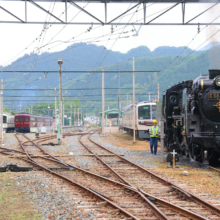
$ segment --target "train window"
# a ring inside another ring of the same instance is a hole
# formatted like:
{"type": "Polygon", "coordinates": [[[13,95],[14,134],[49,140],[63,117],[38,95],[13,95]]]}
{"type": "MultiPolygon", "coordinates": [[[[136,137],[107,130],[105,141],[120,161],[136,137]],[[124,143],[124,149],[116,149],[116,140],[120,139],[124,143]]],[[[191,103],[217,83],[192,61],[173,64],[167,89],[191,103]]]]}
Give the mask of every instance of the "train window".
{"type": "Polygon", "coordinates": [[[20,121],[24,121],[24,117],[20,117],[20,121]]]}
{"type": "Polygon", "coordinates": [[[19,120],[19,118],[17,116],[15,120],[16,120],[17,123],[19,120]]]}
{"type": "Polygon", "coordinates": [[[156,119],[156,105],[152,105],[151,108],[152,106],[152,119],[156,119]]]}
{"type": "Polygon", "coordinates": [[[5,116],[3,116],[3,123],[7,123],[7,117],[5,116]]]}
{"type": "Polygon", "coordinates": [[[138,109],[138,119],[150,119],[151,118],[150,111],[150,105],[145,105],[147,106],[139,106],[138,109]]]}
{"type": "Polygon", "coordinates": [[[25,117],[25,121],[28,122],[29,121],[28,117],[25,117]]]}

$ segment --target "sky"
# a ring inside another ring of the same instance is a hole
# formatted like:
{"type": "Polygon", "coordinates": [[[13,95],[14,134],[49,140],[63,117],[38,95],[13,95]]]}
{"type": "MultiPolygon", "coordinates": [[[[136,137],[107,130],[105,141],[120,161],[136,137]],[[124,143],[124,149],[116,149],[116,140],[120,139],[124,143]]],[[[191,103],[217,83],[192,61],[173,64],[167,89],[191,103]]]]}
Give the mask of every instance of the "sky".
{"type": "MultiPolygon", "coordinates": [[[[92,24],[95,20],[83,12],[81,12],[73,6],[68,3],[68,21],[72,20],[76,22],[82,21],[91,22],[91,25],[57,25],[53,24],[52,26],[23,24],[0,24],[0,66],[6,66],[24,54],[50,52],[59,51],[74,43],[83,42],[91,43],[104,46],[108,49],[125,53],[131,49],[143,45],[149,47],[151,51],[160,46],[187,46],[193,49],[200,49],[213,40],[218,41],[220,35],[216,34],[212,39],[208,40],[210,36],[218,31],[219,26],[214,26],[211,30],[208,27],[200,26],[201,31],[198,35],[198,26],[179,26],[175,25],[171,26],[163,26],[159,25],[149,26],[141,26],[138,35],[132,25],[122,26],[96,26],[92,24]]],[[[28,21],[56,21],[56,19],[48,15],[28,2],[28,21]]],[[[168,22],[182,22],[181,4],[180,4],[159,18],[155,20],[155,23],[168,22]]],[[[143,15],[142,4],[139,7],[130,11],[121,19],[115,20],[118,22],[128,23],[143,22],[143,15]]],[[[0,5],[16,15],[20,18],[24,20],[24,2],[11,2],[0,1],[0,5]]],[[[186,4],[186,12],[185,21],[189,20],[211,6],[212,4],[201,3],[203,4],[186,4]]],[[[175,4],[149,4],[147,6],[147,16],[146,21],[149,21],[170,7],[175,4]]],[[[109,4],[108,9],[108,22],[128,9],[135,4],[118,4],[109,4]]],[[[82,3],[78,4],[100,19],[104,21],[104,5],[95,3],[82,3]]],[[[62,13],[65,9],[63,3],[37,3],[47,10],[51,11],[60,19],[64,20],[62,13]]],[[[219,6],[215,6],[211,11],[206,13],[192,22],[210,22],[214,19],[220,16],[219,6]]],[[[0,21],[12,21],[16,20],[10,15],[0,9],[0,21]]],[[[220,18],[215,21],[220,23],[220,18]]],[[[134,26],[138,30],[139,26],[134,26]]]]}

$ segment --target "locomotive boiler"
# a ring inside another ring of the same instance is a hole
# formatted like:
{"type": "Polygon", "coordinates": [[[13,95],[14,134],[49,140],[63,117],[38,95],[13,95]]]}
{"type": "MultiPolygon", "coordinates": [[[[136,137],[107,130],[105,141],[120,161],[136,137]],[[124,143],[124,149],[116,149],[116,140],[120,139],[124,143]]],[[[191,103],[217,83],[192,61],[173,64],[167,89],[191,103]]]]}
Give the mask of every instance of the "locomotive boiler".
{"type": "Polygon", "coordinates": [[[163,92],[162,107],[162,114],[164,117],[164,128],[165,140],[164,138],[165,147],[170,151],[175,150],[182,154],[204,163],[212,163],[220,160],[220,70],[213,70],[209,70],[209,75],[204,75],[200,76],[194,80],[183,81],[182,83],[175,85],[163,92]]]}

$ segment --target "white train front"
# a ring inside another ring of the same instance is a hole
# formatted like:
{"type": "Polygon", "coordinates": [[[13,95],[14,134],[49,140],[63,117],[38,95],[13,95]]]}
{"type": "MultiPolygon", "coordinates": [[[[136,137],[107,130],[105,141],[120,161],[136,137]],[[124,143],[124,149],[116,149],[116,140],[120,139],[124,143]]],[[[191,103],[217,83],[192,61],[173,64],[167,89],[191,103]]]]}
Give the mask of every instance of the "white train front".
{"type": "MultiPolygon", "coordinates": [[[[137,104],[136,103],[135,110],[135,130],[136,136],[143,139],[147,139],[150,138],[149,131],[150,127],[153,126],[153,119],[156,119],[156,103],[148,102],[144,101],[137,104]]],[[[123,113],[122,119],[121,117],[120,120],[120,129],[125,129],[123,130],[130,132],[128,133],[133,133],[133,106],[131,105],[129,109],[123,113]]]]}
{"type": "Polygon", "coordinates": [[[14,132],[15,128],[14,121],[14,115],[10,113],[3,113],[3,130],[5,133],[10,132],[14,132]]]}

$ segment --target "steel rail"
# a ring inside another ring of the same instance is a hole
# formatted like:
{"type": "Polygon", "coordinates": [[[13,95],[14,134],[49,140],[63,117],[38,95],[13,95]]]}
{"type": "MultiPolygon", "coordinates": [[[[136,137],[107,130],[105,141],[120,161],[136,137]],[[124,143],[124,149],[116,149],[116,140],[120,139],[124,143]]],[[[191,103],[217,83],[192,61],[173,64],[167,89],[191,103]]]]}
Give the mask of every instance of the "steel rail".
{"type": "MultiPolygon", "coordinates": [[[[147,204],[153,213],[157,216],[159,220],[170,220],[170,218],[169,218],[160,210],[148,199],[140,192],[137,190],[134,191],[138,194],[138,195],[142,197],[142,198],[147,204]]],[[[125,180],[116,172],[109,166],[100,158],[95,154],[91,151],[84,145],[88,150],[89,151],[98,159],[105,165],[119,178],[131,187],[133,188],[133,187],[129,182],[125,180]]],[[[23,134],[24,137],[28,139],[28,141],[23,143],[31,142],[37,147],[43,151],[41,152],[48,154],[49,156],[49,153],[47,152],[31,140],[25,135],[23,134]]],[[[64,162],[60,160],[56,158],[55,158],[57,162],[61,162],[62,165],[63,163],[64,162]]],[[[85,135],[87,134],[82,134],[80,138],[85,135]]],[[[95,132],[97,131],[95,130],[91,135],[95,132]]],[[[51,154],[50,156],[53,158],[54,158],[51,154]]],[[[83,145],[83,144],[81,141],[80,143],[83,145]]],[[[67,165],[69,164],[64,163],[67,165]]],[[[44,158],[47,159],[49,158],[44,158]]]]}
{"type": "Polygon", "coordinates": [[[209,168],[215,171],[220,173],[220,169],[215,168],[211,166],[208,166],[209,168]]]}
{"type": "Polygon", "coordinates": [[[84,135],[82,135],[82,137],[81,135],[79,139],[78,139],[81,145],[84,147],[92,154],[100,161],[112,171],[116,177],[117,177],[121,180],[126,184],[130,185],[123,177],[114,170],[107,164],[97,155],[92,151],[80,140],[84,135]]]}
{"type": "MultiPolygon", "coordinates": [[[[97,160],[98,158],[104,165],[108,167],[120,178],[122,178],[122,180],[125,180],[128,185],[139,190],[140,193],[139,194],[142,198],[146,198],[145,200],[151,208],[155,215],[160,219],[169,219],[166,215],[152,203],[149,198],[144,197],[144,196],[141,190],[137,189],[136,187],[131,184],[126,180],[112,168],[107,164],[100,158],[97,155],[97,160]]],[[[163,200],[163,204],[164,204],[168,207],[184,215],[191,216],[195,217],[192,219],[197,219],[203,220],[207,219],[203,217],[202,216],[195,213],[189,211],[178,206],[172,204],[163,200]]],[[[95,155],[96,155],[94,152],[93,152],[80,141],[81,144],[91,153],[95,155]]],[[[149,197],[155,199],[153,200],[159,199],[153,195],[147,194],[149,197]]],[[[96,131],[90,135],[90,136],[94,134],[96,131]]],[[[80,139],[82,137],[81,135],[80,139]]]]}
{"type": "MultiPolygon", "coordinates": [[[[174,210],[175,210],[184,215],[191,216],[193,219],[204,220],[205,218],[182,208],[165,201],[163,201],[163,205],[164,205],[174,210]]],[[[116,184],[128,189],[134,192],[138,193],[138,189],[128,186],[113,180],[107,178],[90,172],[77,167],[75,167],[73,168],[77,169],[90,175],[100,178],[100,179],[108,181],[114,184],[116,184]]],[[[149,194],[147,194],[148,197],[147,200],[147,202],[149,202],[151,206],[154,206],[154,208],[158,208],[151,202],[149,198],[156,200],[161,200],[149,194]]],[[[19,151],[12,149],[4,148],[0,147],[2,149],[6,149],[12,151],[16,151],[20,153],[25,154],[24,152],[19,151]]],[[[145,193],[141,192],[143,193],[138,195],[140,195],[146,202],[146,199],[143,195],[144,193],[146,196],[146,193],[144,192],[145,193]]],[[[31,162],[30,161],[22,158],[18,158],[27,162],[31,162]]],[[[49,160],[55,161],[50,158],[46,158],[49,160]]],[[[8,153],[6,153],[4,154],[10,155],[12,155],[8,153]]],[[[67,164],[71,167],[73,167],[73,166],[69,164],[67,164]]]]}
{"type": "MultiPolygon", "coordinates": [[[[164,220],[170,220],[162,211],[157,208],[154,204],[138,191],[136,191],[137,194],[141,196],[143,200],[147,203],[152,212],[159,218],[157,219],[164,220]]],[[[84,145],[89,151],[106,166],[119,178],[127,184],[132,187],[133,187],[133,186],[116,172],[109,166],[100,158],[95,154],[91,151],[84,145]]],[[[36,146],[40,149],[45,153],[47,154],[49,153],[45,151],[35,143],[29,139],[26,135],[22,135],[30,141],[36,146]]],[[[87,134],[84,134],[83,136],[82,134],[80,138],[85,135],[87,134]]],[[[95,130],[91,135],[95,132],[97,131],[95,130]]],[[[82,142],[79,143],[83,144],[82,142]]],[[[59,160],[60,159],[56,160],[59,161],[59,160]]]]}
{"type": "MultiPolygon", "coordinates": [[[[89,175],[94,176],[103,180],[104,180],[108,181],[114,184],[116,184],[122,186],[127,189],[130,190],[137,192],[138,190],[135,188],[133,188],[129,186],[124,184],[111,179],[109,179],[105,177],[88,171],[78,167],[72,165],[67,163],[69,166],[70,167],[75,168],[75,169],[83,172],[88,174],[89,175]]],[[[30,160],[25,159],[22,157],[17,157],[18,159],[23,160],[27,162],[30,162],[30,160]]],[[[6,152],[0,152],[1,153],[13,156],[13,155],[6,152]]],[[[49,158],[46,158],[47,160],[54,161],[53,159],[49,158]]],[[[10,149],[11,152],[15,151],[16,153],[16,150],[12,149],[10,149]]],[[[27,155],[25,153],[20,151],[20,153],[27,155]]],[[[34,154],[30,154],[31,156],[35,156],[34,154]]],[[[60,162],[56,161],[55,162],[59,163],[60,162]]],[[[1,147],[0,147],[1,150],[3,148],[1,147]]],[[[4,147],[3,149],[5,149],[4,147]]]]}
{"type": "MultiPolygon", "coordinates": [[[[138,193],[147,203],[154,214],[160,219],[169,219],[165,214],[150,201],[150,199],[146,198],[140,190],[139,189],[139,193],[138,193]]],[[[100,161],[107,167],[121,180],[130,186],[134,188],[137,188],[134,186],[126,180],[118,173],[106,163],[98,156],[91,150],[80,140],[82,136],[79,139],[79,141],[82,145],[83,146],[91,153],[100,161]]],[[[202,220],[207,219],[202,217],[196,214],[194,215],[195,219],[199,219],[202,220]]],[[[178,210],[181,210],[180,214],[181,213],[187,214],[186,213],[186,211],[181,209],[180,206],[178,210]]],[[[152,198],[156,199],[157,198],[151,195],[151,199],[152,198]]],[[[166,206],[171,207],[169,203],[166,204],[168,205],[166,206]]],[[[192,215],[193,214],[189,213],[188,216],[192,215]]],[[[91,135],[95,133],[96,131],[91,134],[91,135]]]]}
{"type": "MultiPolygon", "coordinates": [[[[110,205],[117,209],[118,209],[123,213],[128,216],[132,218],[133,219],[138,220],[140,219],[133,215],[132,214],[116,204],[111,201],[105,197],[100,193],[98,193],[91,189],[68,178],[58,173],[53,171],[33,160],[29,154],[26,150],[22,143],[19,140],[19,143],[21,147],[28,157],[30,159],[31,163],[43,169],[48,172],[65,180],[91,193],[97,197],[105,201],[110,205]]],[[[26,138],[28,139],[27,136],[26,138]]],[[[52,154],[51,156],[53,157],[52,154]]]]}
{"type": "MultiPolygon", "coordinates": [[[[158,217],[158,219],[163,220],[170,220],[170,218],[168,217],[159,209],[148,199],[144,196],[141,192],[137,191],[138,195],[142,197],[149,207],[154,214],[154,215],[158,217]]],[[[82,136],[79,139],[79,141],[82,145],[83,146],[101,162],[105,166],[111,171],[121,180],[126,184],[134,188],[136,188],[126,180],[117,172],[106,163],[97,155],[92,151],[80,140],[82,136]]],[[[91,135],[96,132],[95,130],[91,135]]]]}
{"type": "MultiPolygon", "coordinates": [[[[26,143],[31,142],[32,143],[37,147],[46,155],[47,155],[56,161],[58,161],[57,158],[56,158],[52,155],[50,155],[47,151],[43,149],[35,143],[24,134],[21,134],[27,139],[29,140],[25,142],[23,142],[22,147],[23,148],[23,145],[26,143]]],[[[61,164],[67,167],[69,167],[67,164],[59,162],[61,163],[61,164]]],[[[27,156],[30,154],[27,155],[27,152],[23,149],[26,154],[27,156]]],[[[18,136],[17,138],[17,134],[16,137],[18,140],[19,142],[18,136]]],[[[21,145],[21,142],[20,143],[21,145]]]]}
{"type": "Polygon", "coordinates": [[[145,172],[159,180],[165,184],[171,186],[181,193],[183,193],[186,195],[188,194],[189,196],[188,197],[192,199],[192,200],[198,204],[199,204],[203,207],[204,207],[219,216],[220,216],[220,209],[209,203],[200,198],[192,193],[189,192],[185,190],[180,188],[180,187],[173,183],[157,175],[142,167],[125,158],[124,158],[110,150],[97,143],[91,139],[91,134],[90,137],[88,139],[93,143],[103,149],[117,156],[128,163],[129,163],[145,172]]]}
{"type": "Polygon", "coordinates": [[[204,219],[204,220],[208,218],[205,218],[197,214],[186,209],[180,207],[169,202],[159,198],[151,195],[140,189],[139,189],[141,193],[148,197],[149,200],[153,200],[153,203],[157,203],[164,206],[167,206],[173,210],[174,210],[180,213],[185,216],[187,216],[194,220],[199,220],[204,219]]]}

